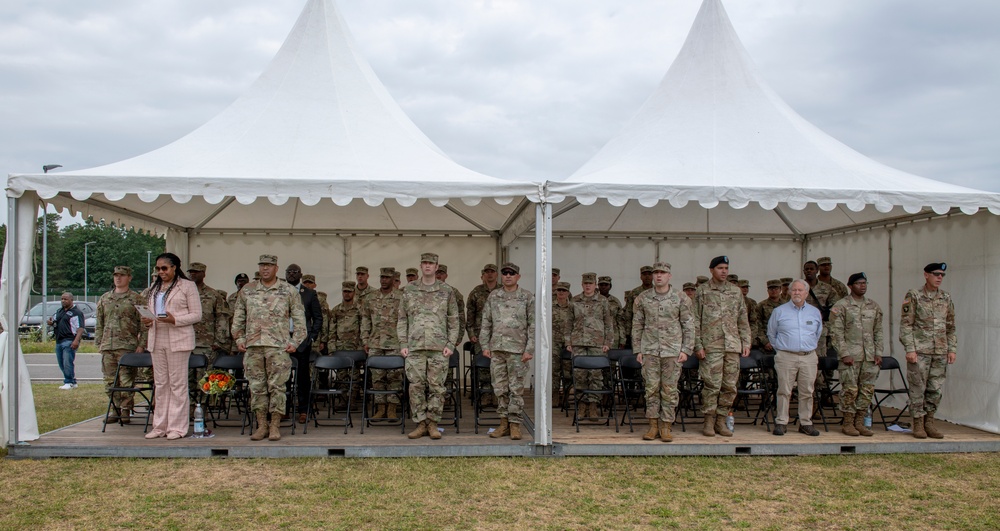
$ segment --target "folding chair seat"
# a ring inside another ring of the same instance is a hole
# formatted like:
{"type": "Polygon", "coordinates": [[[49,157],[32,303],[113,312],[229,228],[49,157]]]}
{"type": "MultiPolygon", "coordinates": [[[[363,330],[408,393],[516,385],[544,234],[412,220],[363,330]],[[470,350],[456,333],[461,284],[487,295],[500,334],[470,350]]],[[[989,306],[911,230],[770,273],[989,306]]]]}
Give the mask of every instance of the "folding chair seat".
{"type": "MultiPolygon", "coordinates": [[[[837,407],[835,399],[839,392],[835,390],[835,384],[836,380],[824,377],[823,385],[814,392],[816,409],[824,426],[824,430],[828,432],[828,420],[842,421],[843,417],[837,413],[837,407]],[[827,408],[832,411],[829,416],[826,412],[827,408]]],[[[839,359],[834,356],[824,356],[818,358],[818,370],[822,372],[830,373],[838,368],[839,364],[839,359]]]]}
{"type": "MultiPolygon", "coordinates": [[[[610,376],[611,378],[611,388],[615,391],[617,400],[622,397],[621,388],[621,373],[619,363],[620,359],[624,356],[633,354],[631,349],[609,349],[606,354],[610,362],[611,366],[610,376]]],[[[615,401],[621,406],[620,400],[615,401]]]]}
{"type": "Polygon", "coordinates": [[[480,371],[489,371],[491,366],[491,359],[481,355],[476,355],[472,365],[472,380],[473,384],[472,389],[473,395],[472,399],[474,410],[474,430],[478,435],[480,426],[495,426],[499,425],[500,420],[498,415],[493,417],[487,417],[483,414],[487,411],[487,406],[484,405],[484,398],[490,396],[496,396],[491,381],[484,381],[480,376],[480,371]]]}
{"type": "Polygon", "coordinates": [[[633,422],[635,417],[644,418],[643,404],[645,396],[645,386],[642,374],[642,365],[638,361],[636,355],[628,354],[620,357],[618,362],[619,374],[619,390],[624,412],[619,425],[623,426],[627,420],[629,424],[630,432],[634,431],[633,422]]]}
{"type": "Polygon", "coordinates": [[[460,432],[459,422],[462,415],[462,386],[461,381],[462,375],[461,370],[461,356],[454,352],[449,358],[448,373],[450,378],[446,378],[446,385],[442,418],[440,424],[442,427],[445,420],[452,420],[457,433],[460,432]],[[443,416],[449,412],[453,413],[452,417],[443,416]]]}
{"type": "Polygon", "coordinates": [[[696,418],[698,409],[697,404],[703,387],[703,383],[698,374],[699,360],[694,354],[688,356],[687,360],[682,364],[681,373],[678,383],[679,399],[674,421],[679,420],[682,428],[682,432],[686,431],[686,427],[685,422],[687,418],[696,418]]]}
{"type": "Polygon", "coordinates": [[[307,433],[309,422],[312,421],[316,427],[320,426],[320,417],[316,407],[316,397],[326,397],[326,420],[343,422],[344,431],[346,435],[349,427],[353,426],[351,414],[351,404],[353,396],[354,384],[353,373],[354,361],[350,356],[338,355],[317,357],[311,381],[310,394],[310,399],[307,405],[307,421],[303,428],[303,434],[307,433]],[[339,420],[336,416],[338,400],[343,407],[343,415],[339,420]],[[320,386],[321,373],[328,377],[328,385],[320,386]]]}
{"type": "Polygon", "coordinates": [[[233,389],[216,396],[217,400],[215,406],[206,409],[213,424],[213,428],[218,428],[219,422],[229,420],[234,406],[241,422],[241,434],[245,434],[245,429],[250,423],[248,382],[243,372],[244,353],[218,356],[214,364],[214,369],[227,371],[231,373],[235,379],[233,389]]]}
{"type": "Polygon", "coordinates": [[[581,419],[592,420],[605,420],[607,425],[613,424],[617,433],[619,431],[618,424],[615,418],[615,408],[614,391],[609,384],[611,380],[609,373],[602,378],[604,384],[602,389],[593,390],[582,388],[583,382],[578,382],[577,377],[580,370],[586,371],[597,370],[607,373],[611,371],[610,359],[603,356],[574,356],[573,361],[574,413],[574,422],[578,433],[581,419]],[[597,397],[600,404],[602,397],[610,397],[610,407],[606,408],[607,412],[607,417],[580,417],[579,412],[580,405],[584,398],[591,395],[597,397]]]}
{"type": "Polygon", "coordinates": [[[110,414],[113,408],[119,417],[119,425],[124,425],[121,418],[122,411],[114,405],[114,397],[116,393],[132,393],[145,400],[145,404],[141,404],[136,400],[133,405],[133,413],[130,419],[144,418],[144,434],[148,429],[153,411],[154,397],[154,389],[153,382],[149,381],[133,380],[132,385],[123,385],[121,379],[123,369],[139,369],[152,367],[152,361],[150,352],[128,353],[122,356],[119,362],[112,385],[109,389],[111,393],[101,433],[105,432],[110,414]]]}
{"type": "Polygon", "coordinates": [[[366,426],[371,426],[372,419],[384,425],[396,426],[397,421],[400,427],[400,433],[405,433],[405,421],[408,411],[408,406],[406,398],[407,380],[405,374],[405,361],[402,356],[395,355],[391,356],[371,356],[367,358],[365,368],[363,391],[362,418],[361,433],[363,434],[366,426]],[[399,420],[387,419],[373,419],[372,414],[375,407],[374,400],[376,396],[387,396],[394,395],[399,396],[400,404],[400,416],[399,420]],[[381,390],[372,388],[372,370],[401,371],[403,376],[401,389],[395,390],[385,389],[381,390]]]}
{"type": "Polygon", "coordinates": [[[462,390],[464,395],[469,396],[470,386],[472,383],[471,375],[475,354],[475,344],[469,340],[463,343],[461,363],[462,379],[462,390]]]}
{"type": "MultiPolygon", "coordinates": [[[[189,381],[196,377],[199,370],[204,371],[208,364],[208,359],[206,355],[202,354],[192,354],[189,357],[189,361],[188,365],[189,371],[189,381]]],[[[192,405],[200,403],[203,398],[203,393],[198,384],[198,380],[194,379],[195,385],[189,389],[189,397],[192,405]]]]}
{"type": "Polygon", "coordinates": [[[756,359],[752,356],[740,357],[740,379],[737,386],[737,395],[734,405],[734,411],[741,403],[746,413],[746,418],[750,419],[752,399],[756,401],[756,410],[750,424],[755,426],[760,420],[768,430],[771,424],[768,419],[769,411],[769,398],[770,390],[766,374],[762,365],[763,357],[762,355],[756,359]]]}
{"type": "Polygon", "coordinates": [[[876,401],[876,409],[881,422],[885,430],[888,430],[888,426],[892,424],[896,424],[905,412],[909,409],[908,392],[908,385],[899,362],[896,358],[889,356],[883,356],[880,371],[880,376],[884,371],[888,371],[890,383],[889,387],[885,388],[880,388],[876,387],[874,391],[874,397],[876,401]],[[882,406],[885,401],[899,393],[907,397],[907,402],[891,422],[887,420],[883,413],[882,406]],[[892,382],[898,374],[900,388],[892,382]]]}
{"type": "Polygon", "coordinates": [[[354,365],[352,372],[352,378],[356,384],[354,388],[355,395],[352,401],[352,407],[360,407],[361,403],[361,394],[363,390],[364,374],[365,365],[367,358],[367,353],[363,350],[338,350],[331,353],[334,356],[341,356],[350,358],[354,365]]]}

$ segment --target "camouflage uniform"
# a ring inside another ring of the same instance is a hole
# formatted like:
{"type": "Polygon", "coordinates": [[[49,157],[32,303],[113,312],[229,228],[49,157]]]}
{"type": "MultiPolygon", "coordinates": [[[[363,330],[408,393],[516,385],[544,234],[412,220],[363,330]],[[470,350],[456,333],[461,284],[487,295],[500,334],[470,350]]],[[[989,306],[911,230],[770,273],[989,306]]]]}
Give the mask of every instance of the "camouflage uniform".
{"type": "Polygon", "coordinates": [[[574,318],[574,309],[572,300],[568,299],[565,306],[561,306],[557,301],[552,302],[552,389],[554,393],[559,389],[563,374],[570,374],[571,362],[562,360],[561,353],[570,343],[570,336],[573,328],[574,318]]]}
{"type": "MultiPolygon", "coordinates": [[[[614,333],[614,326],[609,306],[607,300],[595,291],[593,295],[589,297],[582,293],[573,298],[573,326],[570,338],[573,356],[606,356],[603,348],[610,348],[614,333]]],[[[600,390],[604,386],[602,370],[574,370],[574,381],[581,385],[577,389],[600,390]]],[[[582,402],[589,403],[596,403],[599,398],[595,395],[588,394],[583,397],[582,402]]]]}
{"type": "MultiPolygon", "coordinates": [[[[812,287],[807,297],[806,302],[821,310],[821,316],[823,307],[831,307],[837,302],[838,298],[831,285],[817,280],[816,285],[812,287]]],[[[824,321],[816,352],[818,357],[822,357],[827,356],[829,332],[828,325],[828,317],[824,321]]],[[[833,371],[817,371],[815,383],[815,389],[820,389],[825,388],[825,380],[833,378],[833,371]]]]}
{"type": "MultiPolygon", "coordinates": [[[[397,334],[397,330],[399,309],[404,293],[391,288],[388,293],[382,293],[380,289],[367,297],[361,308],[361,341],[367,348],[368,356],[399,355],[400,344],[397,334]]],[[[403,390],[403,372],[396,370],[379,370],[372,370],[370,381],[374,390],[403,390]]],[[[375,395],[374,404],[400,404],[398,395],[375,395]]]]}
{"type": "Polygon", "coordinates": [[[757,317],[756,319],[757,327],[754,333],[761,348],[770,343],[766,333],[768,323],[771,315],[775,308],[783,304],[780,300],[776,302],[766,298],[757,303],[756,309],[757,311],[757,317]]]}
{"type": "Polygon", "coordinates": [[[296,348],[306,339],[307,331],[303,304],[297,289],[280,278],[269,288],[259,281],[249,283],[239,292],[233,314],[232,335],[238,347],[245,347],[244,368],[251,395],[251,411],[282,414],[286,412],[286,384],[289,380],[292,363],[291,356],[284,350],[289,346],[296,348]],[[289,330],[290,321],[293,332],[289,330]]]}
{"type": "Polygon", "coordinates": [[[500,418],[507,418],[511,423],[520,424],[522,420],[524,380],[528,372],[529,364],[521,359],[523,354],[533,355],[535,330],[534,325],[535,307],[533,295],[521,287],[510,293],[503,288],[491,292],[486,302],[481,325],[481,340],[484,350],[490,350],[492,359],[490,367],[495,394],[498,398],[497,412],[500,418]]]}
{"type": "Polygon", "coordinates": [[[239,354],[231,333],[231,326],[237,298],[239,294],[239,290],[227,296],[227,309],[228,315],[227,319],[230,324],[226,332],[226,343],[223,348],[232,354],[239,354]]]}
{"type": "Polygon", "coordinates": [[[626,328],[624,332],[624,336],[627,344],[631,344],[632,338],[632,332],[631,327],[634,317],[634,301],[637,296],[651,287],[645,287],[641,285],[626,292],[623,307],[624,314],[620,320],[625,324],[626,328]]]}
{"type": "Polygon", "coordinates": [[[195,336],[195,348],[191,353],[205,355],[207,359],[206,367],[189,372],[189,389],[198,389],[198,381],[204,376],[206,369],[211,369],[218,354],[218,349],[225,347],[229,336],[227,332],[229,324],[229,310],[225,299],[218,291],[205,284],[197,288],[202,306],[202,319],[193,325],[195,336]]]}
{"type": "Polygon", "coordinates": [[[832,277],[831,277],[829,281],[825,281],[821,279],[817,278],[818,281],[827,284],[831,287],[833,291],[836,296],[837,300],[839,300],[847,296],[850,292],[846,285],[840,281],[832,277]]]}
{"type": "Polygon", "coordinates": [[[645,384],[646,418],[661,420],[669,425],[673,422],[679,398],[677,384],[682,369],[678,359],[680,353],[692,355],[694,346],[695,324],[690,301],[687,296],[669,286],[666,293],[661,294],[652,289],[644,291],[635,300],[633,308],[633,351],[642,354],[642,373],[645,384]]]}
{"type": "MultiPolygon", "coordinates": [[[[503,288],[498,281],[496,285],[492,290],[484,283],[477,286],[469,293],[467,304],[467,330],[470,338],[479,336],[481,332],[483,312],[486,304],[486,301],[491,292],[503,288]]],[[[490,371],[484,369],[479,371],[479,378],[481,382],[487,383],[491,382],[490,371]]],[[[477,341],[474,345],[474,354],[479,356],[482,352],[481,341],[477,341]]],[[[491,266],[495,269],[497,268],[492,264],[487,264],[487,267],[491,266]]]]}
{"type": "MultiPolygon", "coordinates": [[[[113,289],[101,296],[97,305],[95,335],[95,342],[102,356],[102,370],[106,389],[112,387],[121,357],[130,352],[142,351],[147,343],[148,328],[142,325],[140,316],[134,305],[143,305],[147,303],[139,293],[131,290],[124,293],[117,293],[113,289]]],[[[133,410],[134,393],[115,393],[114,404],[119,409],[133,410]]],[[[132,367],[123,367],[120,374],[120,387],[131,387],[136,377],[136,369],[132,367]]],[[[109,391],[108,396],[112,398],[109,391]]]]}
{"type": "Polygon", "coordinates": [[[735,399],[739,372],[739,358],[743,349],[751,345],[749,324],[743,295],[738,287],[728,282],[717,283],[711,280],[698,287],[694,302],[694,314],[696,322],[695,352],[704,349],[706,358],[700,360],[699,374],[704,384],[702,395],[704,415],[726,415],[735,399]]]}
{"type": "Polygon", "coordinates": [[[461,332],[458,305],[454,290],[436,279],[432,285],[425,285],[419,280],[413,284],[406,285],[402,293],[403,298],[399,306],[397,329],[401,349],[406,347],[409,351],[405,361],[406,375],[409,381],[409,395],[412,417],[415,422],[429,421],[436,424],[441,419],[445,389],[444,385],[448,368],[448,358],[442,354],[445,347],[454,351],[461,332]]]}
{"type": "Polygon", "coordinates": [[[624,319],[625,317],[621,301],[613,295],[609,294],[606,298],[608,303],[614,325],[614,330],[612,343],[610,348],[623,348],[625,344],[625,332],[626,328],[631,330],[631,326],[626,326],[624,319]]]}
{"type": "Polygon", "coordinates": [[[321,308],[322,318],[322,323],[320,335],[317,341],[312,342],[312,351],[321,354],[325,346],[330,353],[335,349],[327,345],[330,337],[330,331],[331,309],[328,302],[328,295],[324,292],[317,291],[317,297],[321,308]]]}
{"type": "Polygon", "coordinates": [[[907,363],[907,379],[909,387],[910,409],[914,419],[921,418],[926,414],[933,415],[938,408],[947,371],[947,354],[957,352],[957,344],[954,303],[949,293],[940,289],[935,292],[928,292],[924,289],[910,289],[903,300],[899,337],[905,352],[917,352],[917,363],[907,363]]]}
{"type": "Polygon", "coordinates": [[[329,320],[328,351],[359,350],[363,349],[363,345],[361,333],[361,307],[356,300],[350,303],[342,302],[329,310],[329,320]]]}
{"type": "Polygon", "coordinates": [[[853,363],[850,367],[841,361],[838,368],[841,384],[841,410],[846,413],[865,413],[872,401],[875,383],[880,370],[875,361],[882,356],[884,347],[882,322],[883,316],[879,305],[872,299],[865,297],[858,301],[852,295],[838,301],[830,311],[829,330],[832,345],[841,359],[847,356],[853,357],[853,363]]]}

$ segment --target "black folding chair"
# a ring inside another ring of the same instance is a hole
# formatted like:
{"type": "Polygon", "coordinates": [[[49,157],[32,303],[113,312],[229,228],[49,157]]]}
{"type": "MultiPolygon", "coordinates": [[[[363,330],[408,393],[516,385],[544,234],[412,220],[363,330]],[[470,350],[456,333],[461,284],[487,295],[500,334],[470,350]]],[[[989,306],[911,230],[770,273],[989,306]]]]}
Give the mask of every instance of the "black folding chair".
{"type": "Polygon", "coordinates": [[[336,350],[330,355],[348,357],[353,361],[354,365],[352,372],[352,377],[355,383],[360,385],[355,385],[355,395],[352,401],[352,407],[357,407],[361,405],[361,394],[363,390],[361,385],[364,381],[364,371],[367,358],[367,353],[363,350],[336,350]]]}
{"type": "MultiPolygon", "coordinates": [[[[830,378],[824,377],[823,387],[815,390],[816,409],[820,416],[825,431],[829,432],[828,424],[828,420],[837,420],[842,422],[843,418],[842,415],[838,415],[835,397],[839,392],[834,389],[836,380],[830,378]],[[831,409],[832,413],[828,416],[824,410],[831,409]]],[[[833,356],[824,356],[818,358],[818,370],[828,374],[837,369],[839,365],[839,359],[833,356]]]]}
{"type": "Polygon", "coordinates": [[[610,361],[605,356],[577,356],[573,358],[574,415],[573,421],[579,433],[580,420],[592,420],[599,421],[603,419],[607,425],[613,424],[617,434],[619,428],[615,416],[615,409],[614,390],[609,386],[610,374],[601,379],[605,382],[603,388],[595,390],[581,388],[582,382],[576,381],[578,370],[598,370],[605,374],[611,370],[610,361]],[[610,397],[610,405],[607,409],[607,417],[580,417],[579,412],[580,404],[586,396],[596,396],[600,404],[602,397],[610,397]]]}
{"type": "Polygon", "coordinates": [[[880,420],[885,430],[888,430],[889,425],[898,423],[903,414],[909,409],[909,402],[908,401],[891,422],[886,420],[882,408],[883,403],[890,398],[898,394],[902,394],[908,398],[908,386],[899,362],[896,358],[889,356],[883,356],[880,369],[880,375],[885,371],[889,371],[890,379],[890,386],[886,388],[880,388],[876,387],[874,391],[874,397],[876,401],[876,407],[880,420]],[[892,384],[894,377],[893,371],[898,375],[901,387],[892,384]]]}
{"type": "Polygon", "coordinates": [[[303,434],[307,433],[310,419],[316,427],[320,426],[320,419],[316,407],[316,398],[321,397],[326,398],[326,420],[336,420],[343,423],[345,435],[348,431],[348,427],[353,426],[351,414],[351,405],[354,387],[353,371],[354,361],[350,356],[334,355],[332,356],[321,356],[316,359],[311,382],[310,399],[307,405],[307,421],[303,428],[303,434]],[[337,419],[336,414],[338,400],[343,406],[343,417],[337,419]],[[320,386],[321,373],[326,373],[328,386],[320,386]]]}
{"type": "Polygon", "coordinates": [[[561,408],[567,417],[569,416],[570,403],[569,402],[570,393],[573,385],[573,378],[572,363],[573,355],[569,350],[563,349],[560,353],[560,368],[559,372],[560,376],[561,394],[561,408]]]}
{"type": "Polygon", "coordinates": [[[472,380],[471,375],[475,354],[475,344],[469,340],[463,343],[461,364],[462,366],[462,386],[463,394],[468,395],[472,380]]]}
{"type": "Polygon", "coordinates": [[[488,396],[496,396],[491,381],[484,381],[480,376],[480,371],[489,371],[491,366],[491,359],[481,355],[476,355],[473,361],[471,379],[472,377],[472,399],[474,410],[474,430],[478,435],[480,426],[498,426],[500,421],[499,416],[486,418],[484,414],[489,406],[484,406],[484,398],[488,396]]]}
{"type": "Polygon", "coordinates": [[[369,356],[366,361],[363,390],[362,418],[361,433],[363,434],[366,426],[371,426],[371,420],[377,420],[383,425],[395,426],[398,421],[400,428],[400,433],[405,433],[405,420],[408,409],[406,397],[407,381],[405,374],[405,359],[401,356],[394,355],[390,356],[369,356]],[[387,396],[394,395],[399,396],[401,409],[399,419],[374,419],[370,416],[375,406],[374,401],[375,396],[387,396]],[[384,389],[380,390],[372,388],[372,370],[384,370],[388,371],[397,370],[403,372],[402,388],[397,390],[384,389]]]}
{"type": "Polygon", "coordinates": [[[454,352],[452,355],[448,357],[449,362],[448,367],[449,378],[446,378],[446,385],[443,409],[443,413],[453,412],[453,417],[447,417],[442,416],[442,422],[446,420],[452,420],[457,433],[460,432],[459,422],[462,415],[461,397],[462,393],[462,386],[460,381],[461,375],[461,356],[454,352]]]}
{"type": "Polygon", "coordinates": [[[229,421],[234,405],[241,422],[241,435],[245,433],[246,428],[251,422],[249,407],[249,391],[248,382],[244,374],[244,356],[242,352],[237,354],[218,356],[214,364],[214,369],[227,371],[231,373],[235,379],[233,388],[226,392],[216,396],[216,405],[207,409],[210,418],[213,424],[213,428],[219,427],[219,421],[229,421]]]}
{"type": "Polygon", "coordinates": [[[686,426],[685,422],[687,418],[697,418],[697,402],[703,387],[703,383],[698,374],[699,359],[692,353],[682,365],[681,370],[681,375],[678,382],[679,400],[675,415],[675,419],[679,420],[682,428],[682,432],[686,432],[686,426]]]}
{"type": "Polygon", "coordinates": [[[619,390],[624,411],[620,425],[624,425],[627,419],[631,433],[634,431],[633,423],[635,415],[644,419],[644,412],[642,406],[645,396],[645,384],[642,375],[642,364],[638,362],[636,355],[630,354],[619,357],[619,390]]]}
{"type": "Polygon", "coordinates": [[[153,382],[134,379],[131,386],[122,385],[121,380],[122,369],[135,369],[135,373],[142,368],[152,368],[151,354],[147,352],[142,353],[128,353],[123,355],[119,362],[112,385],[108,390],[111,394],[109,400],[105,418],[102,424],[102,433],[105,432],[110,414],[113,408],[119,418],[119,424],[124,425],[121,418],[122,412],[114,403],[114,397],[116,393],[132,393],[144,399],[146,404],[142,405],[134,401],[132,418],[144,418],[144,434],[148,429],[153,411],[154,397],[154,389],[153,382]],[[142,413],[138,412],[141,405],[142,413]]]}
{"type": "MultiPolygon", "coordinates": [[[[202,354],[192,354],[189,357],[188,365],[189,373],[189,382],[198,374],[198,370],[204,371],[208,364],[208,359],[206,355],[202,354]]],[[[189,389],[189,396],[191,404],[195,404],[200,403],[203,395],[203,393],[198,384],[198,380],[194,380],[195,386],[189,389]]]]}
{"type": "Polygon", "coordinates": [[[751,425],[757,425],[758,422],[762,422],[766,429],[770,429],[770,423],[768,419],[769,411],[769,398],[770,390],[768,380],[762,364],[763,356],[740,357],[740,378],[737,388],[737,396],[733,406],[734,410],[738,409],[741,404],[746,413],[746,418],[750,419],[752,405],[751,400],[756,402],[756,411],[752,419],[751,425]]]}
{"type": "Polygon", "coordinates": [[[611,387],[616,392],[616,402],[620,408],[623,405],[621,399],[622,395],[621,382],[621,374],[619,362],[622,357],[628,355],[633,355],[632,349],[609,349],[606,354],[610,362],[611,368],[609,375],[611,379],[611,387]]]}

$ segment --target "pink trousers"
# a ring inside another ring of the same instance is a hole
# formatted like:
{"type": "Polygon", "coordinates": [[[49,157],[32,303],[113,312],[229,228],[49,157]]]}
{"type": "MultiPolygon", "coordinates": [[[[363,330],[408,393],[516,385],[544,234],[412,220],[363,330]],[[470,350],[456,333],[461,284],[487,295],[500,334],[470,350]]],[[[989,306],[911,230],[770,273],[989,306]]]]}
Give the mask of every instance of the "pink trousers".
{"type": "Polygon", "coordinates": [[[159,336],[152,354],[155,394],[155,406],[151,430],[161,432],[167,435],[176,433],[183,437],[188,433],[190,401],[188,391],[188,367],[190,352],[170,352],[164,345],[168,344],[165,337],[161,343],[159,336]]]}

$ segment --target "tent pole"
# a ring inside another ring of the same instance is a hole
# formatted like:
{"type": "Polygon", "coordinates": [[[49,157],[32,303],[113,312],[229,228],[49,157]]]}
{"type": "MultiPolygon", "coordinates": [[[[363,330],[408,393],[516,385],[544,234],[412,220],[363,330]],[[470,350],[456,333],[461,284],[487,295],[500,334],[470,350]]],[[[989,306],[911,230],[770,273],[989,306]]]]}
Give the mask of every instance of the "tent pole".
{"type": "Polygon", "coordinates": [[[536,254],[535,339],[535,424],[534,428],[535,444],[541,446],[548,446],[552,445],[551,409],[550,405],[551,395],[551,363],[552,359],[551,348],[552,335],[551,320],[552,294],[551,288],[552,246],[551,224],[552,220],[552,206],[548,203],[538,203],[536,207],[535,240],[536,254]]]}
{"type": "Polygon", "coordinates": [[[19,393],[18,362],[19,334],[18,309],[19,289],[21,285],[18,268],[18,231],[17,198],[8,197],[7,260],[5,273],[7,278],[7,345],[6,366],[8,384],[6,390],[6,403],[8,424],[7,445],[12,446],[18,443],[18,399],[19,393]]]}
{"type": "Polygon", "coordinates": [[[895,342],[892,341],[894,329],[894,301],[895,299],[893,278],[894,274],[893,251],[893,238],[894,228],[887,228],[888,238],[888,296],[889,334],[890,356],[894,358],[895,352],[895,342]]]}

